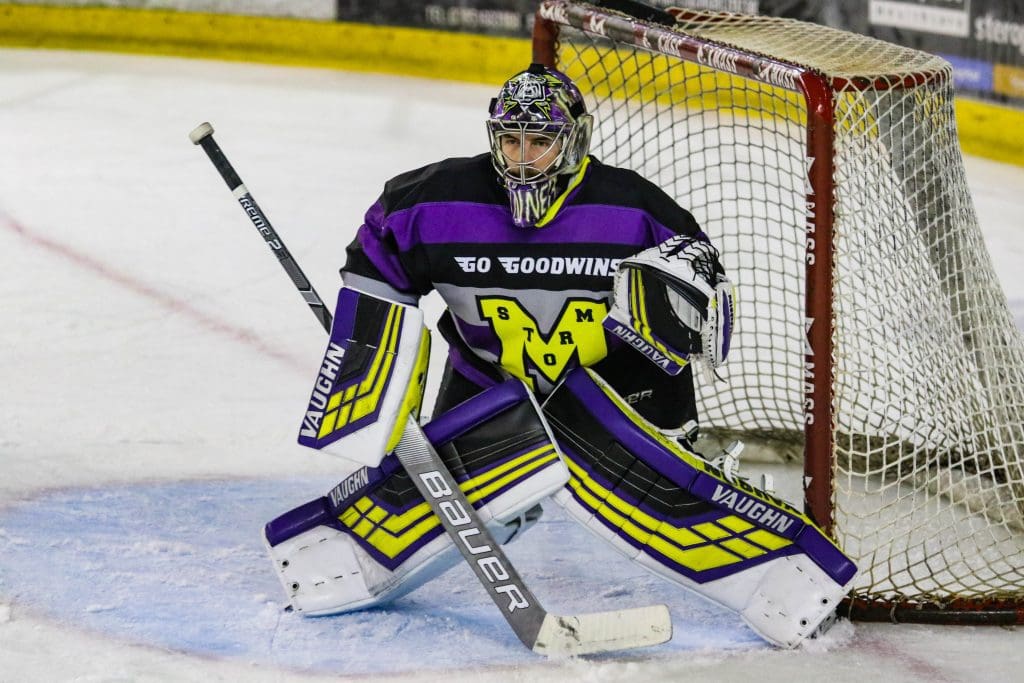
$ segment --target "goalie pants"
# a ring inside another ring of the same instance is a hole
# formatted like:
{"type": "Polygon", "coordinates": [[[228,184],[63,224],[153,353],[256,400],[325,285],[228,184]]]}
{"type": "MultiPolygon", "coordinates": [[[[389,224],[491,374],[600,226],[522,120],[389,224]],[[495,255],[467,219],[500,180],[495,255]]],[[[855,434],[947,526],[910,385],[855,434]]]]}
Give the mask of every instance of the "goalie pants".
{"type": "MultiPolygon", "coordinates": [[[[609,355],[590,368],[622,397],[647,421],[664,430],[677,429],[690,420],[698,421],[691,366],[687,366],[676,376],[668,375],[631,347],[609,337],[609,355]]],[[[502,377],[490,365],[475,355],[460,337],[449,314],[446,310],[438,322],[438,329],[449,345],[449,356],[446,362],[438,395],[435,403],[434,414],[441,414],[482,391],[485,387],[502,381],[502,377]]]]}

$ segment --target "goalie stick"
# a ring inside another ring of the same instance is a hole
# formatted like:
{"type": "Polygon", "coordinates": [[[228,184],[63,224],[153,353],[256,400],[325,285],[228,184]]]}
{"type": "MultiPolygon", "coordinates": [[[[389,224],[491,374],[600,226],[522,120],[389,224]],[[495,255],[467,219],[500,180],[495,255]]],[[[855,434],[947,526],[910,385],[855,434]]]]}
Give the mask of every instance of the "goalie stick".
{"type": "MultiPolygon", "coordinates": [[[[413,416],[409,414],[395,454],[417,488],[518,638],[532,651],[549,656],[566,656],[608,652],[655,645],[668,641],[672,634],[671,620],[667,605],[656,605],[620,610],[564,616],[549,614],[528,588],[466,497],[413,416]]],[[[330,334],[332,316],[260,209],[220,148],[213,139],[213,126],[203,122],[189,134],[190,141],[201,146],[278,259],[326,331],[330,334]]]]}

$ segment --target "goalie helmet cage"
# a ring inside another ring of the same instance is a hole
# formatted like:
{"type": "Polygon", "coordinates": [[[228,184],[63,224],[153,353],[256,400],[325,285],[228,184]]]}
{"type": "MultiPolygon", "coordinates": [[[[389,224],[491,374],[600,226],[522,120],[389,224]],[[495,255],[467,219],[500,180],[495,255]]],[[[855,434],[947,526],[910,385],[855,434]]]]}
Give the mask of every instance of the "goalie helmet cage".
{"type": "Polygon", "coordinates": [[[785,457],[803,457],[806,509],[858,563],[862,573],[844,608],[852,618],[943,623],[1024,623],[1024,476],[1020,457],[1024,436],[1024,348],[985,248],[968,189],[956,132],[951,67],[935,56],[835,29],[788,19],[675,9],[665,12],[631,2],[587,3],[550,0],[540,3],[534,30],[534,60],[557,67],[578,83],[595,115],[594,154],[604,162],[632,168],[660,185],[695,216],[722,251],[727,271],[737,284],[739,313],[725,382],[698,392],[704,429],[724,439],[737,436],[785,457]]]}

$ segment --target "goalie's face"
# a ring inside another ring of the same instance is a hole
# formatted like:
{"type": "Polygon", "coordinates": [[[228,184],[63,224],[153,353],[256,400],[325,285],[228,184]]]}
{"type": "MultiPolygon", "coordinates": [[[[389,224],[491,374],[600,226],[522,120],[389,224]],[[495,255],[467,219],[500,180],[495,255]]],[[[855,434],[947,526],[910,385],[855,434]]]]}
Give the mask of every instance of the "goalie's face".
{"type": "Polygon", "coordinates": [[[549,177],[549,173],[560,165],[563,146],[560,132],[530,132],[520,130],[499,133],[497,137],[500,153],[503,159],[504,175],[520,184],[530,184],[549,177]]]}

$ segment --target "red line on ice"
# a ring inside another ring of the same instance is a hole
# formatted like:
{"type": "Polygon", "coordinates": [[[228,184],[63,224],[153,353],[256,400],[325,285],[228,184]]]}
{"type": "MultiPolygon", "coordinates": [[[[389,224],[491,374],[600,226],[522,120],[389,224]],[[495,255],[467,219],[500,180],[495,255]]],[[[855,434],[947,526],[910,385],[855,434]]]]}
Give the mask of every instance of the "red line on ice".
{"type": "Polygon", "coordinates": [[[201,327],[249,347],[292,368],[305,372],[309,372],[309,363],[272,346],[250,330],[226,323],[197,309],[184,300],[176,298],[122,272],[115,270],[111,266],[61,243],[30,230],[0,211],[0,223],[32,244],[64,258],[74,264],[149,300],[174,313],[182,315],[201,327]]]}
{"type": "Polygon", "coordinates": [[[908,671],[924,680],[934,683],[954,683],[952,679],[947,677],[946,672],[924,659],[914,655],[902,649],[897,645],[875,636],[868,636],[861,641],[866,651],[870,654],[899,663],[908,671]]]}

